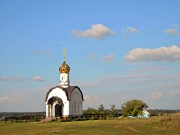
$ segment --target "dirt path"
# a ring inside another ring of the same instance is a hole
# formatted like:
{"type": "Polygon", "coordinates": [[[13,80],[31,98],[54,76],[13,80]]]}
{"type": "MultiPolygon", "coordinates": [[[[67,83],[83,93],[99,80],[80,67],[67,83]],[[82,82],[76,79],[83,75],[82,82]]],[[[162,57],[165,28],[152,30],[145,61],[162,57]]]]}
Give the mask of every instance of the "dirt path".
{"type": "Polygon", "coordinates": [[[133,128],[129,126],[128,129],[130,129],[132,131],[140,133],[146,133],[141,131],[140,131],[133,128]]]}

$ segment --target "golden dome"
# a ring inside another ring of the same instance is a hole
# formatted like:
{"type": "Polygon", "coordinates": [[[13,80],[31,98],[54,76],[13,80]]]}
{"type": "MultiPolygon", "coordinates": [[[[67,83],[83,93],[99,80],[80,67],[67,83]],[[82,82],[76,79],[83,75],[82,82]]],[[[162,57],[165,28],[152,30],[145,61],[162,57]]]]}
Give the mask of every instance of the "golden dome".
{"type": "Polygon", "coordinates": [[[62,73],[69,73],[70,72],[70,68],[66,63],[65,58],[63,63],[59,68],[59,72],[62,73]]]}

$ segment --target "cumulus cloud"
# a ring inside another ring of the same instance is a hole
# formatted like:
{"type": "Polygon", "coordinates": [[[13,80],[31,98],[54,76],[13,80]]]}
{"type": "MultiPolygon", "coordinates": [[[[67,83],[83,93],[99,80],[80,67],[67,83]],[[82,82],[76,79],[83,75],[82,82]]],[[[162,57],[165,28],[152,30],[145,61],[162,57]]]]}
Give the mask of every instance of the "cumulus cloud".
{"type": "Polygon", "coordinates": [[[130,61],[166,61],[170,62],[175,61],[180,61],[180,47],[178,47],[174,45],[175,46],[165,47],[160,47],[156,49],[143,48],[139,48],[131,50],[125,57],[125,60],[130,61]]]}
{"type": "Polygon", "coordinates": [[[90,29],[82,31],[76,30],[72,30],[72,32],[75,36],[83,38],[89,38],[87,37],[93,38],[100,39],[107,36],[112,35],[114,35],[114,32],[112,31],[107,27],[102,24],[94,24],[96,25],[92,25],[90,29]]]}
{"type": "Polygon", "coordinates": [[[43,78],[37,75],[38,76],[35,76],[31,79],[34,81],[45,81],[43,78]]]}
{"type": "Polygon", "coordinates": [[[110,55],[104,56],[104,58],[103,58],[105,62],[112,62],[114,60],[115,56],[116,55],[112,54],[110,55]]]}
{"type": "Polygon", "coordinates": [[[25,81],[25,78],[21,77],[0,77],[0,81],[25,81]]]}
{"type": "Polygon", "coordinates": [[[122,36],[125,37],[129,36],[130,34],[139,32],[139,30],[137,28],[130,26],[128,27],[127,28],[122,30],[121,33],[122,36]]]}
{"type": "Polygon", "coordinates": [[[164,32],[169,35],[176,35],[180,34],[180,33],[179,29],[175,28],[170,28],[172,29],[165,29],[164,32]]]}

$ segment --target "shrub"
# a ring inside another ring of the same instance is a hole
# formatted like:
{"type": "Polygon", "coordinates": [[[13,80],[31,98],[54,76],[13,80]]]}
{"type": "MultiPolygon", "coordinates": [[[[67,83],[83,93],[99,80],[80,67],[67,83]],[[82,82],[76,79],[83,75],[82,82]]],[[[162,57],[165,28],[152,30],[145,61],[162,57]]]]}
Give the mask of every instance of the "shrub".
{"type": "Polygon", "coordinates": [[[162,116],[158,116],[161,118],[159,119],[158,120],[156,124],[157,126],[162,128],[173,129],[180,130],[180,114],[176,113],[178,114],[167,114],[162,116]]]}

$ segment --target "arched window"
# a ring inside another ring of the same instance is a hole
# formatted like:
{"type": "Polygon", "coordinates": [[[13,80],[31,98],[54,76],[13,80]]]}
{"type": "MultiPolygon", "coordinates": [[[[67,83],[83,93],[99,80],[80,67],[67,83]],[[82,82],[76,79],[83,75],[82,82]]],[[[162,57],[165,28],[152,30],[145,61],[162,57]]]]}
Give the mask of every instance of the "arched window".
{"type": "Polygon", "coordinates": [[[72,106],[72,114],[74,109],[73,106],[72,104],[72,106]]]}
{"type": "Polygon", "coordinates": [[[74,104],[74,113],[76,113],[76,101],[74,104]]]}
{"type": "Polygon", "coordinates": [[[78,103],[78,109],[77,107],[78,110],[78,114],[80,110],[80,107],[78,103]]]}

